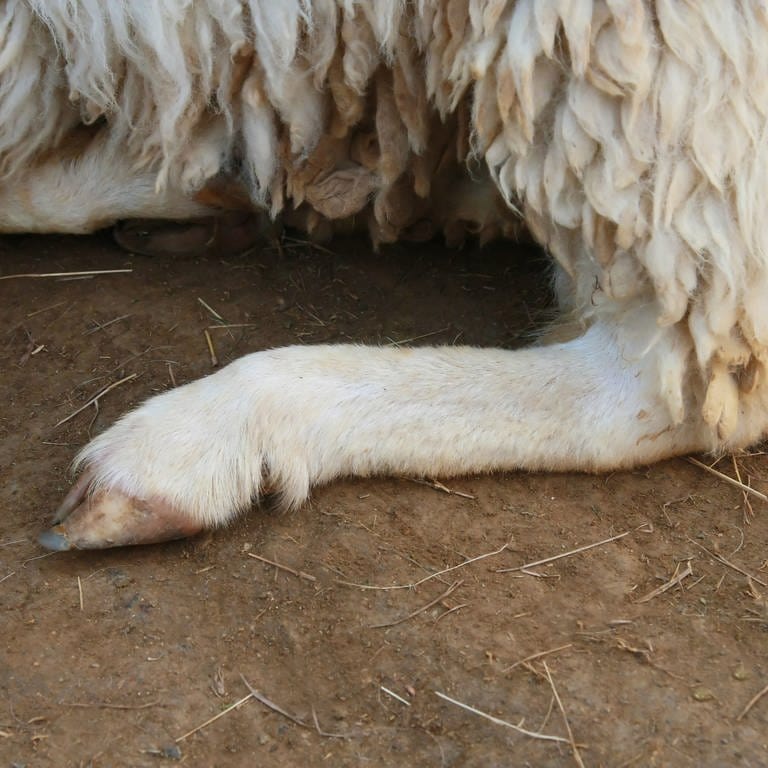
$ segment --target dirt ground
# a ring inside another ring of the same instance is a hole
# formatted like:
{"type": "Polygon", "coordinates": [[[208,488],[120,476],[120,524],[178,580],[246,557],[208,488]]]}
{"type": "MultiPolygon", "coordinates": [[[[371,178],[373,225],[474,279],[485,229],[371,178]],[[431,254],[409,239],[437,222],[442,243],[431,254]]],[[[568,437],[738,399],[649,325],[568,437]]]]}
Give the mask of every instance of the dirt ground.
{"type": "MultiPolygon", "coordinates": [[[[212,371],[204,329],[223,323],[236,326],[209,330],[220,364],[247,352],[284,344],[343,341],[520,345],[549,310],[541,260],[509,245],[454,253],[437,246],[390,248],[375,256],[363,241],[335,241],[326,251],[293,241],[235,258],[153,258],[123,253],[106,234],[88,238],[26,237],[0,239],[0,275],[118,269],[128,272],[80,278],[23,278],[0,281],[0,505],[0,766],[155,766],[180,762],[190,766],[570,766],[768,766],[768,695],[747,706],[768,684],[768,504],[753,497],[753,517],[741,491],[681,458],[641,470],[602,476],[518,473],[442,480],[444,487],[403,478],[339,482],[316,491],[311,502],[293,514],[258,508],[229,528],[189,541],[114,551],[46,554],[35,541],[68,486],[68,465],[79,446],[149,395],[212,371]],[[559,554],[561,559],[505,572],[559,554]],[[561,704],[578,750],[574,756],[561,704]]],[[[768,491],[768,458],[759,453],[719,462],[720,470],[768,491]]]]}

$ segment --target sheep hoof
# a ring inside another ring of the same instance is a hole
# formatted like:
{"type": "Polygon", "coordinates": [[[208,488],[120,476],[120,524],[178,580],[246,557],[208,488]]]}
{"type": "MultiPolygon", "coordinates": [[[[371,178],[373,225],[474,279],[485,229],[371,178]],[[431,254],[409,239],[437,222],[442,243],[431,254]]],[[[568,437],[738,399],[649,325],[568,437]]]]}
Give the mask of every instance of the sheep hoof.
{"type": "Polygon", "coordinates": [[[141,544],[149,544],[187,537],[199,532],[203,526],[163,501],[155,498],[139,499],[114,490],[98,490],[92,494],[88,492],[91,479],[87,472],[75,485],[65,499],[54,520],[57,524],[38,538],[39,544],[48,549],[62,551],[73,549],[96,549],[141,544]]]}
{"type": "Polygon", "coordinates": [[[231,211],[208,217],[181,221],[138,219],[118,222],[113,229],[113,236],[119,246],[128,251],[149,256],[181,256],[192,257],[206,255],[236,255],[248,250],[263,239],[262,225],[258,215],[249,212],[231,211]]]}

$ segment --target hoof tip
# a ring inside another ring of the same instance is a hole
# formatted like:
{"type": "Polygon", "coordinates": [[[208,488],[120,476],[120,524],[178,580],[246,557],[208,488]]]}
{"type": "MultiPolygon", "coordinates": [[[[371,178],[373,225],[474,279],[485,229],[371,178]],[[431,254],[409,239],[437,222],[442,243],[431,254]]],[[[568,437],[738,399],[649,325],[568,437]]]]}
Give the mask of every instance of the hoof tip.
{"type": "Polygon", "coordinates": [[[72,545],[65,534],[53,528],[40,534],[38,538],[38,543],[45,548],[54,551],[67,551],[72,549],[72,545]]]}

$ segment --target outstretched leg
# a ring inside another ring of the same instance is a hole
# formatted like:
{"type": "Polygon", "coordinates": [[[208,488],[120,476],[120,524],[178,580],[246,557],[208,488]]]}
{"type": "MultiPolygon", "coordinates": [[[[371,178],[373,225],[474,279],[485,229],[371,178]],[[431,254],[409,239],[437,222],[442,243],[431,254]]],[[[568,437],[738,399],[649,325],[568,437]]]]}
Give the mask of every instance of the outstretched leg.
{"type": "Polygon", "coordinates": [[[62,507],[61,522],[42,537],[43,545],[57,549],[103,547],[173,538],[226,522],[266,491],[279,494],[288,507],[304,502],[312,485],[346,475],[399,474],[442,476],[513,468],[594,471],[634,465],[709,446],[709,435],[697,417],[676,424],[660,381],[659,360],[678,352],[673,329],[659,336],[651,311],[633,319],[632,334],[617,326],[598,322],[582,336],[566,343],[515,351],[454,347],[405,349],[346,346],[291,347],[252,354],[201,380],[153,398],[115,424],[83,449],[77,461],[86,471],[62,507]]]}

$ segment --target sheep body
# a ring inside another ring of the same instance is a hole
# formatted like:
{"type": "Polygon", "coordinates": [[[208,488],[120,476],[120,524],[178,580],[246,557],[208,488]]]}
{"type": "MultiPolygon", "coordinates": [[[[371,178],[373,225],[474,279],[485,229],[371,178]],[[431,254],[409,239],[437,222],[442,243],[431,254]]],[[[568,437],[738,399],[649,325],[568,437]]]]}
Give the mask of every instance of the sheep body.
{"type": "Polygon", "coordinates": [[[669,429],[684,428],[687,419],[707,428],[684,444],[714,450],[740,448],[762,436],[768,426],[768,229],[763,220],[768,204],[766,121],[768,113],[768,12],[762,2],[680,3],[669,0],[338,0],[213,0],[107,3],[89,0],[10,0],[3,6],[0,46],[0,169],[2,177],[0,228],[84,231],[126,215],[194,215],[222,198],[211,192],[213,179],[243,186],[248,204],[293,219],[315,233],[363,219],[376,243],[425,237],[441,230],[458,242],[467,229],[485,238],[514,233],[518,217],[557,261],[560,303],[585,327],[594,323],[637,331],[633,347],[663,402],[669,429]],[[49,189],[74,184],[66,175],[101,179],[117,190],[109,205],[78,205],[87,215],[75,220],[63,195],[51,205],[49,189]],[[65,170],[60,165],[75,137],[83,144],[65,170]]]}

